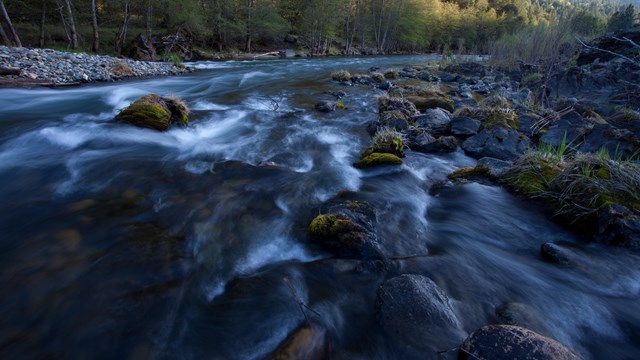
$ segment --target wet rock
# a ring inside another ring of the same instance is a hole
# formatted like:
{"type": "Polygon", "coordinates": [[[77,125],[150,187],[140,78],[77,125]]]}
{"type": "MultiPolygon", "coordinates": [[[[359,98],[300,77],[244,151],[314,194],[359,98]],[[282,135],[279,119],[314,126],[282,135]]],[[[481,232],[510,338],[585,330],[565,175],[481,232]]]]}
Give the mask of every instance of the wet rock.
{"type": "Polygon", "coordinates": [[[490,129],[486,129],[468,139],[462,143],[462,148],[471,156],[476,158],[491,157],[503,160],[515,160],[526,151],[529,146],[530,142],[528,137],[522,135],[512,128],[502,127],[497,127],[490,129]]]}
{"type": "Polygon", "coordinates": [[[443,70],[447,73],[454,73],[461,74],[467,76],[472,76],[483,77],[486,75],[487,71],[485,66],[478,63],[472,62],[464,62],[466,63],[452,64],[448,66],[443,70]]]}
{"type": "Polygon", "coordinates": [[[478,160],[478,165],[481,165],[488,169],[489,175],[494,178],[500,178],[510,170],[513,165],[513,162],[498,159],[489,157],[484,157],[478,160]]]}
{"type": "Polygon", "coordinates": [[[456,116],[451,121],[451,133],[458,136],[462,136],[466,137],[474,135],[479,131],[481,125],[481,121],[469,117],[463,116],[456,116]]]}
{"type": "Polygon", "coordinates": [[[577,144],[582,136],[587,132],[587,123],[577,112],[571,112],[558,120],[550,126],[544,135],[541,136],[540,141],[558,147],[566,138],[566,144],[577,144]]]}
{"type": "Polygon", "coordinates": [[[408,347],[409,352],[437,351],[450,348],[460,343],[465,334],[460,330],[460,324],[447,295],[430,278],[419,275],[402,275],[386,281],[379,287],[376,302],[376,311],[378,320],[385,331],[396,341],[408,347]],[[436,349],[429,348],[429,344],[437,344],[442,348],[436,349]]]}
{"type": "Polygon", "coordinates": [[[581,358],[574,353],[564,345],[553,339],[545,337],[530,330],[521,327],[506,325],[489,325],[474,331],[464,342],[460,347],[458,355],[458,359],[462,360],[491,359],[525,359],[548,360],[577,360],[581,358]]]}
{"type": "Polygon", "coordinates": [[[294,331],[283,341],[269,358],[272,360],[284,360],[299,359],[320,360],[326,358],[327,344],[326,345],[325,331],[314,326],[308,325],[304,325],[294,331]]]}
{"type": "Polygon", "coordinates": [[[390,165],[401,165],[403,161],[399,157],[393,154],[387,153],[381,153],[375,152],[365,156],[353,165],[357,168],[367,168],[379,166],[390,165]]]}
{"type": "Polygon", "coordinates": [[[155,94],[150,94],[144,96],[133,103],[123,110],[115,117],[117,121],[128,123],[139,127],[152,129],[162,131],[168,130],[171,124],[176,124],[184,126],[188,125],[188,115],[190,111],[185,103],[178,98],[172,97],[165,98],[155,94]]]}
{"type": "Polygon", "coordinates": [[[585,138],[578,150],[582,152],[592,152],[596,153],[603,149],[608,152],[611,158],[620,157],[624,159],[628,158],[637,153],[640,146],[640,141],[632,131],[625,129],[619,129],[613,126],[606,124],[596,124],[585,138]]]}
{"type": "Polygon", "coordinates": [[[571,263],[569,250],[557,244],[550,242],[542,244],[540,250],[542,256],[546,261],[557,264],[567,266],[571,264],[571,263]]]}
{"type": "Polygon", "coordinates": [[[382,116],[385,112],[392,111],[398,111],[404,114],[408,118],[412,118],[413,116],[418,114],[418,111],[413,103],[401,98],[387,96],[383,96],[378,98],[377,102],[380,115],[382,116]]]}
{"type": "Polygon", "coordinates": [[[431,134],[425,133],[416,137],[414,141],[410,146],[412,150],[427,153],[431,153],[452,152],[456,150],[460,140],[453,136],[442,136],[435,139],[431,134]]]}
{"type": "Polygon", "coordinates": [[[522,327],[536,332],[546,334],[548,330],[541,320],[544,317],[535,309],[523,303],[515,302],[510,302],[503,304],[496,309],[495,313],[498,324],[503,325],[510,325],[522,327]]]}
{"type": "Polygon", "coordinates": [[[331,112],[336,110],[336,105],[338,104],[334,101],[332,101],[325,100],[319,102],[315,105],[315,109],[320,112],[331,112]]]}
{"type": "Polygon", "coordinates": [[[387,111],[380,114],[380,118],[379,122],[381,127],[386,127],[400,131],[406,130],[409,128],[412,118],[405,113],[397,110],[387,111]]]}
{"type": "Polygon", "coordinates": [[[414,121],[417,126],[425,129],[433,134],[442,134],[448,132],[450,128],[451,124],[451,114],[449,111],[439,108],[425,110],[424,114],[414,117],[414,121]]]}
{"type": "Polygon", "coordinates": [[[378,259],[383,257],[377,237],[375,227],[377,215],[375,211],[367,202],[357,201],[344,201],[328,206],[326,212],[314,218],[309,227],[310,236],[311,240],[339,257],[357,259],[378,259]]]}
{"type": "Polygon", "coordinates": [[[452,99],[446,95],[438,92],[432,92],[432,94],[422,95],[417,95],[407,96],[407,100],[412,102],[416,107],[419,110],[423,111],[428,109],[432,109],[441,108],[451,112],[454,110],[454,103],[452,99]]]}
{"type": "Polygon", "coordinates": [[[604,244],[624,247],[635,250],[640,250],[640,217],[624,206],[614,204],[607,207],[599,212],[598,221],[598,233],[596,237],[597,241],[604,244]]]}
{"type": "Polygon", "coordinates": [[[393,84],[388,80],[384,80],[379,86],[378,84],[378,88],[382,90],[388,91],[389,90],[393,87],[393,84]]]}

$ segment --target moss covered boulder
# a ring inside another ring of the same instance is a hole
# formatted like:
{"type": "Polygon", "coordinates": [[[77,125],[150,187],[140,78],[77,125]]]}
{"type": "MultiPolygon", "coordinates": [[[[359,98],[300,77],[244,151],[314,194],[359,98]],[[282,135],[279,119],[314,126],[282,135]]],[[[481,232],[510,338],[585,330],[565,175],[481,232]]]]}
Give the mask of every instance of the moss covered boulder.
{"type": "Polygon", "coordinates": [[[423,95],[424,96],[416,95],[407,96],[407,100],[411,102],[415,105],[417,109],[422,111],[430,109],[441,108],[451,112],[455,111],[454,110],[454,103],[452,99],[446,95],[442,93],[436,92],[431,93],[433,94],[423,95]]]}
{"type": "Polygon", "coordinates": [[[368,168],[377,166],[390,165],[401,165],[403,161],[399,157],[393,154],[387,153],[378,153],[374,152],[365,156],[353,165],[357,168],[368,168]]]}
{"type": "Polygon", "coordinates": [[[189,110],[185,102],[176,97],[169,97],[165,98],[155,94],[148,94],[139,99],[120,112],[116,117],[118,121],[131,124],[139,127],[152,129],[160,131],[166,131],[174,124],[182,126],[188,125],[188,120],[189,110]]]}
{"type": "Polygon", "coordinates": [[[342,201],[330,202],[322,207],[326,212],[315,217],[309,225],[309,232],[311,240],[327,250],[343,258],[366,259],[377,259],[383,257],[377,238],[375,227],[377,222],[375,210],[365,201],[342,201]]]}

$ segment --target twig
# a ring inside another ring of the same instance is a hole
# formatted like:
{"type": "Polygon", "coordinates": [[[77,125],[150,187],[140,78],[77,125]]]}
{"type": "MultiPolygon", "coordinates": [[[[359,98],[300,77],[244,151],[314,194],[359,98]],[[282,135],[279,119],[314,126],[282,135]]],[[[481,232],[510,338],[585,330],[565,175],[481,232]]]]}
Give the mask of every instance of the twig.
{"type": "Polygon", "coordinates": [[[321,315],[316,311],[307,306],[298,295],[295,289],[291,283],[288,277],[284,277],[283,280],[287,285],[291,291],[293,296],[301,311],[307,323],[311,323],[310,322],[305,312],[305,308],[306,309],[310,311],[314,314],[319,317],[321,317],[321,315]]]}
{"type": "Polygon", "coordinates": [[[636,43],[632,40],[626,37],[621,38],[623,39],[616,37],[611,37],[614,39],[621,42],[627,42],[631,44],[633,46],[639,49],[640,49],[640,45],[636,43]]]}

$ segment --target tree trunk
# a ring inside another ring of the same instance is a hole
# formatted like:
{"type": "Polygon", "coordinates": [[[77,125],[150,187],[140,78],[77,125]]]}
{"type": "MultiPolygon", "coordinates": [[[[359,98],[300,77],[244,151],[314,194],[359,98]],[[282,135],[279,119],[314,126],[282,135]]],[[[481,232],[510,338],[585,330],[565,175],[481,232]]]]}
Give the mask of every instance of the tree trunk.
{"type": "Polygon", "coordinates": [[[46,0],[41,0],[41,16],[40,20],[39,37],[39,46],[40,48],[44,48],[45,44],[45,31],[46,9],[46,0]]]}
{"type": "Polygon", "coordinates": [[[13,44],[17,47],[22,47],[22,45],[17,33],[14,27],[13,26],[9,16],[6,10],[3,0],[0,0],[0,10],[2,18],[5,23],[6,24],[13,39],[13,44]]]}
{"type": "Polygon", "coordinates": [[[253,14],[254,0],[247,0],[247,18],[246,29],[245,48],[245,52],[251,52],[252,35],[253,29],[253,14]]]}
{"type": "Polygon", "coordinates": [[[99,39],[98,26],[97,15],[96,0],[91,0],[91,6],[92,22],[93,36],[92,51],[97,53],[99,50],[99,39]]]}
{"type": "Polygon", "coordinates": [[[117,54],[120,54],[124,45],[126,38],[128,27],[128,23],[130,19],[130,0],[126,0],[125,3],[122,26],[119,29],[116,39],[115,50],[117,54]]]}
{"type": "Polygon", "coordinates": [[[153,11],[152,6],[152,1],[148,0],[147,6],[146,21],[146,36],[149,41],[151,41],[152,31],[152,15],[153,11]]]}
{"type": "Polygon", "coordinates": [[[65,6],[67,14],[67,22],[69,30],[69,34],[71,39],[71,49],[78,49],[78,41],[77,30],[74,19],[73,14],[73,7],[71,1],[73,0],[65,0],[65,6]]]}
{"type": "Polygon", "coordinates": [[[11,46],[12,44],[0,23],[0,38],[2,41],[2,43],[8,46],[11,46]]]}

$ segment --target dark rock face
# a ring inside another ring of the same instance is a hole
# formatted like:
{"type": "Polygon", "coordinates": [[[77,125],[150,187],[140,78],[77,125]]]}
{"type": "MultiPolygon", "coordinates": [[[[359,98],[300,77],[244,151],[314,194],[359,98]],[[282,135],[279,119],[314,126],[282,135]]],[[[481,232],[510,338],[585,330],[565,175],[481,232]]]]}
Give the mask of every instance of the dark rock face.
{"type": "Polygon", "coordinates": [[[611,205],[600,212],[598,220],[598,234],[596,238],[599,242],[609,245],[619,246],[636,250],[640,250],[640,217],[636,215],[631,211],[625,207],[620,205],[611,205]]]}
{"type": "Polygon", "coordinates": [[[506,325],[489,325],[474,331],[464,342],[460,347],[458,355],[458,359],[462,360],[489,359],[525,359],[548,360],[577,360],[581,358],[565,346],[557,341],[521,327],[506,325]]]}
{"type": "Polygon", "coordinates": [[[324,100],[319,102],[315,105],[315,109],[320,112],[328,112],[335,111],[336,107],[336,103],[337,102],[333,101],[324,100]]]}
{"type": "Polygon", "coordinates": [[[514,160],[524,153],[529,146],[529,138],[520,134],[515,129],[504,127],[497,127],[492,129],[484,130],[468,139],[462,143],[462,148],[471,156],[476,158],[491,157],[503,160],[514,160]]]}
{"type": "Polygon", "coordinates": [[[367,259],[378,259],[383,257],[380,245],[378,241],[375,226],[377,219],[376,211],[366,202],[358,201],[345,201],[329,206],[326,213],[317,216],[311,223],[309,228],[311,240],[340,257],[344,258],[367,259]]]}
{"type": "Polygon", "coordinates": [[[414,122],[418,127],[423,128],[427,130],[433,134],[442,134],[448,132],[450,128],[451,124],[451,114],[446,110],[439,108],[425,110],[424,114],[414,117],[414,122]]]}
{"type": "Polygon", "coordinates": [[[485,157],[478,160],[478,165],[481,165],[487,168],[490,176],[496,178],[500,178],[510,170],[514,162],[497,159],[489,157],[485,157]]]}
{"type": "Polygon", "coordinates": [[[460,343],[464,335],[460,328],[459,322],[447,296],[433,281],[426,277],[419,275],[402,275],[386,281],[380,287],[377,294],[376,307],[378,320],[386,332],[396,341],[407,346],[409,351],[442,350],[442,349],[429,349],[424,345],[428,342],[441,344],[443,349],[447,349],[460,343]]]}
{"type": "Polygon", "coordinates": [[[539,140],[543,142],[554,146],[555,147],[559,146],[566,137],[566,144],[577,144],[582,136],[587,132],[587,123],[577,112],[570,112],[555,122],[539,140]]]}
{"type": "Polygon", "coordinates": [[[477,134],[481,126],[481,121],[468,117],[463,116],[454,117],[451,121],[451,133],[458,136],[468,137],[477,134]]]}
{"type": "Polygon", "coordinates": [[[609,153],[612,158],[618,157],[627,158],[633,155],[639,149],[640,142],[633,132],[626,129],[619,129],[613,126],[606,124],[597,124],[593,128],[585,138],[583,143],[578,150],[582,152],[597,152],[604,148],[609,153]]]}

